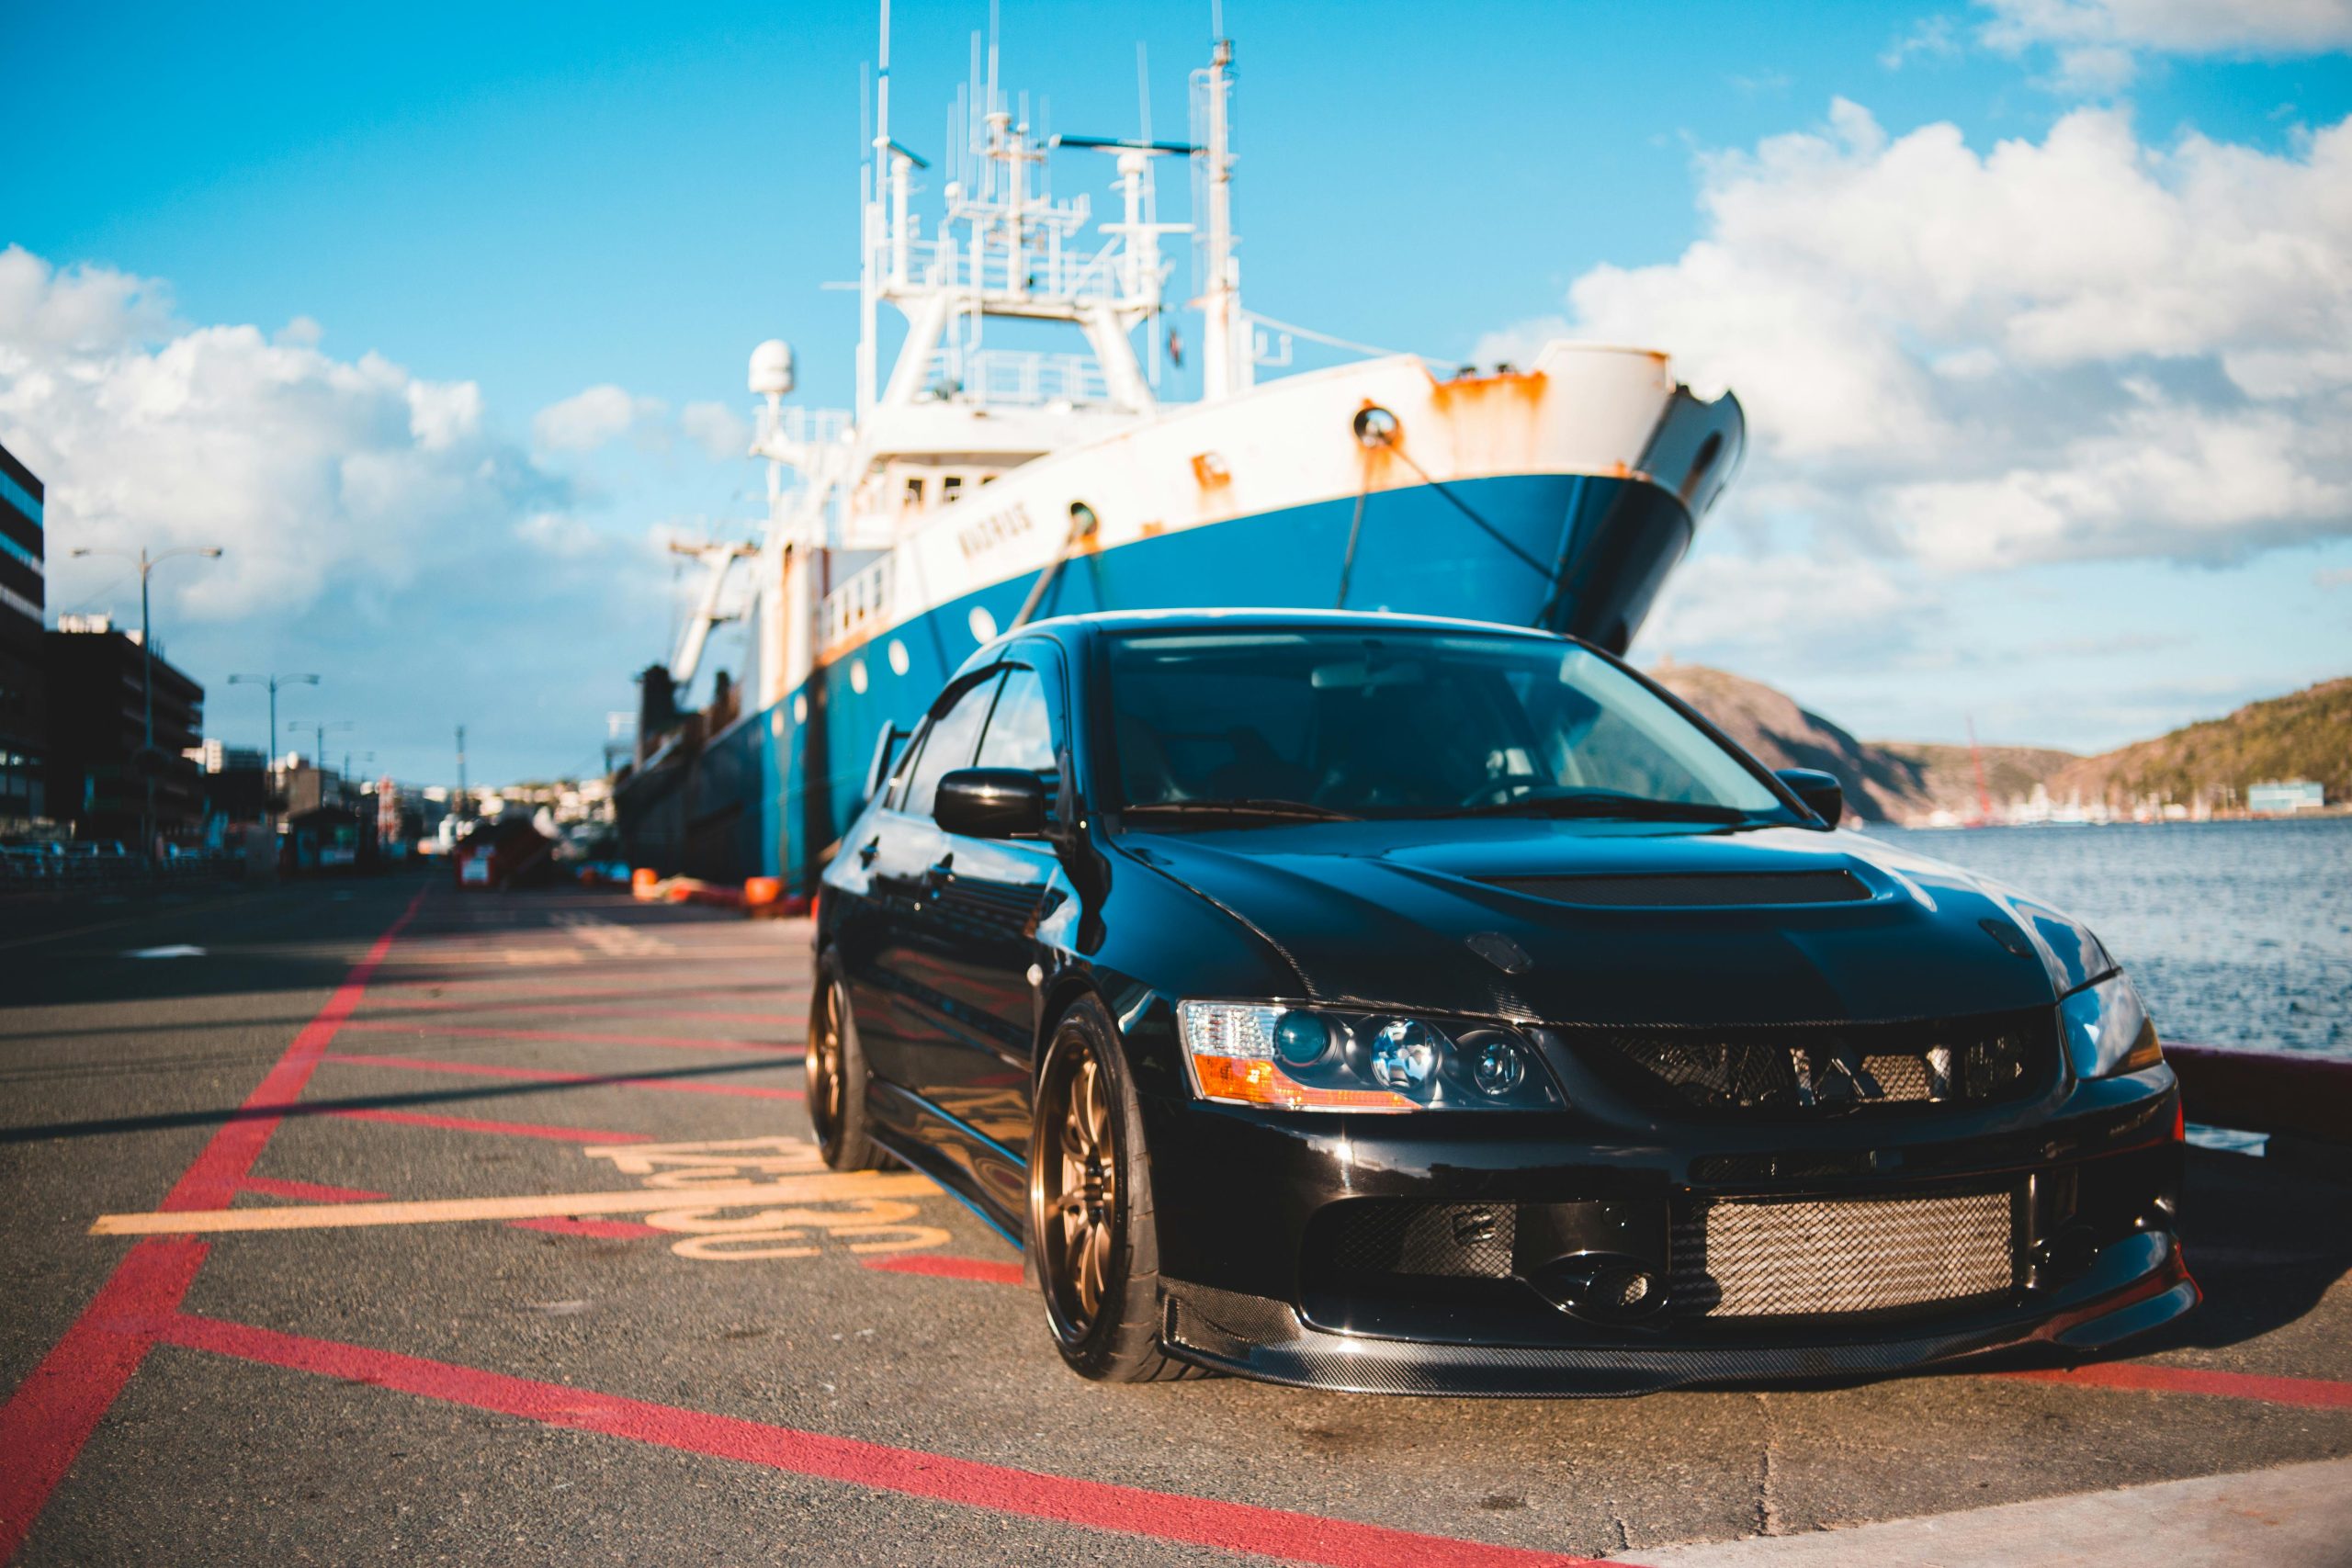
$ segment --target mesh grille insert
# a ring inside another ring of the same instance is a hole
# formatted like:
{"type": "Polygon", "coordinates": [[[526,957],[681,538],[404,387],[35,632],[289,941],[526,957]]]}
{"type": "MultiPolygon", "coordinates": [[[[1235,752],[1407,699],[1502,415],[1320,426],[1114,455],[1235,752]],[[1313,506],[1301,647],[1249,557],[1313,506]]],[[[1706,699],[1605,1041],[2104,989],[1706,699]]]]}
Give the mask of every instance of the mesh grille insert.
{"type": "Polygon", "coordinates": [[[1594,1066],[1653,1101],[1690,1111],[1804,1116],[1903,1104],[1983,1104],[2026,1098],[2046,1084],[2056,1068],[2057,1043],[2052,1020],[2039,1012],[1968,1019],[1881,1024],[1673,1029],[1571,1028],[1557,1032],[1594,1066]]]}
{"type": "Polygon", "coordinates": [[[1336,1204],[1322,1243],[1322,1257],[1330,1269],[1346,1275],[1399,1274],[1442,1277],[1503,1279],[1511,1274],[1517,1213],[1515,1204],[1429,1203],[1372,1200],[1336,1204]]]}
{"type": "Polygon", "coordinates": [[[1673,1231],[1673,1308],[1679,1314],[1720,1317],[1768,1317],[1878,1313],[1959,1303],[2007,1293],[2014,1284],[2015,1254],[2012,1196],[2007,1190],[1951,1196],[1835,1201],[1807,1199],[1698,1201],[1678,1218],[1673,1231]]]}

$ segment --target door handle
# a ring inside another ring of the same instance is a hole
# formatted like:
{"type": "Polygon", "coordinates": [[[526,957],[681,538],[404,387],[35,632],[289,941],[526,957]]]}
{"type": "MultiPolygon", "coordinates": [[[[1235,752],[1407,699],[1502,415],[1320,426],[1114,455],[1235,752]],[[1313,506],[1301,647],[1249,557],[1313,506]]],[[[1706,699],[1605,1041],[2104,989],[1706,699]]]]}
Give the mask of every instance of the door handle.
{"type": "Polygon", "coordinates": [[[861,869],[870,869],[878,854],[880,840],[878,835],[858,850],[857,854],[861,869]]]}

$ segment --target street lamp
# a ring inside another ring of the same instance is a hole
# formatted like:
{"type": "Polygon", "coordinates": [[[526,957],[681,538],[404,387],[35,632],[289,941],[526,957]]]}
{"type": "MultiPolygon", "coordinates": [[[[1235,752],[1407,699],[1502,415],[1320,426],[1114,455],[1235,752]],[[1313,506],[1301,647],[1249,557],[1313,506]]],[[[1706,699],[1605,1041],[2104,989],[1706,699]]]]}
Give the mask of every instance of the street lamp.
{"type": "MultiPolygon", "coordinates": [[[[307,683],[316,687],[321,678],[315,673],[272,673],[268,674],[232,674],[228,677],[229,683],[262,683],[266,685],[269,701],[269,749],[266,774],[273,796],[277,774],[278,738],[277,708],[277,695],[281,685],[307,683]]],[[[270,816],[274,824],[277,811],[272,807],[270,816]]]]}
{"type": "Polygon", "coordinates": [[[154,751],[153,686],[153,643],[149,608],[149,578],[154,567],[174,557],[191,556],[217,558],[224,553],[220,547],[190,547],[170,549],[153,556],[142,547],[135,555],[128,551],[76,547],[69,553],[74,558],[112,557],[134,561],[140,573],[141,615],[142,682],[144,696],[144,738],[141,770],[146,780],[146,807],[142,829],[146,852],[153,853],[155,835],[155,781],[157,766],[154,751]]]}

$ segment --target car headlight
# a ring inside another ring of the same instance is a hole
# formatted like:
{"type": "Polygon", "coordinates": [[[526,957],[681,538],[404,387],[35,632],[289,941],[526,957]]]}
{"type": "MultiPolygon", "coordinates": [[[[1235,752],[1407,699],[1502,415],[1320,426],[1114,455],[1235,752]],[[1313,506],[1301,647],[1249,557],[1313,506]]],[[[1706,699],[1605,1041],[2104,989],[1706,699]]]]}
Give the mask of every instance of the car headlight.
{"type": "Polygon", "coordinates": [[[1287,1007],[1278,1003],[1183,1001],[1179,1008],[1180,1028],[1195,1089],[1204,1100],[1289,1109],[1396,1112],[1422,1110],[1555,1109],[1565,1102],[1532,1043],[1511,1030],[1487,1025],[1443,1025],[1418,1017],[1287,1007]]]}
{"type": "Polygon", "coordinates": [[[2162,1056],[2157,1033],[2133,985],[2120,970],[2101,981],[2070,994],[2060,1004],[2062,1025],[2076,1076],[2082,1079],[2133,1073],[2161,1064],[2162,1056]]]}

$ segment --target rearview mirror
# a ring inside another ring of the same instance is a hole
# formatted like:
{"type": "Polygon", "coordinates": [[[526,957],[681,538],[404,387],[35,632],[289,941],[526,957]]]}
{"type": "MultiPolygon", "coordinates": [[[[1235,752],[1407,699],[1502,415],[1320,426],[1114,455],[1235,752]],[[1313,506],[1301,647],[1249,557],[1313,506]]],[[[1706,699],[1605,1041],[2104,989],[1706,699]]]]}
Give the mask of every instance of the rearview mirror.
{"type": "Polygon", "coordinates": [[[969,838],[1000,839],[1041,835],[1046,827],[1046,791],[1037,773],[1019,769],[969,768],[947,773],[938,783],[933,806],[933,818],[944,831],[969,838]]]}
{"type": "Polygon", "coordinates": [[[1829,827],[1835,828],[1841,819],[1844,808],[1842,787],[1836,776],[1826,772],[1810,769],[1786,769],[1777,771],[1776,777],[1794,794],[1804,805],[1829,827]]]}

